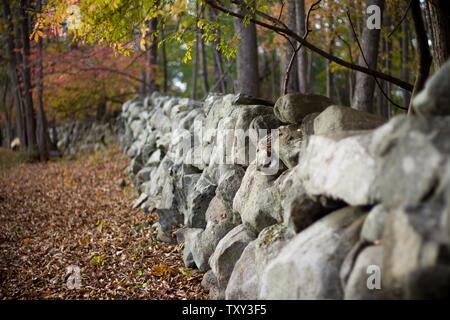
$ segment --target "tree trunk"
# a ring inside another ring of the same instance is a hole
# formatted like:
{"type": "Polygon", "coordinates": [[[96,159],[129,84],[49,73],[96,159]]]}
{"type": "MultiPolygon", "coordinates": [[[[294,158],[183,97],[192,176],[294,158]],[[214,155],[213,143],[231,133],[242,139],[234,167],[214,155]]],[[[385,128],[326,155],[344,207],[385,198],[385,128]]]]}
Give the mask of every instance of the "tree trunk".
{"type": "Polygon", "coordinates": [[[20,140],[21,145],[21,149],[24,149],[26,145],[26,131],[25,127],[23,114],[22,101],[20,91],[19,78],[17,70],[18,70],[17,57],[14,35],[14,28],[12,20],[12,14],[11,9],[7,0],[2,0],[3,6],[3,15],[6,22],[7,40],[8,62],[8,76],[9,76],[12,88],[11,92],[13,96],[14,102],[15,113],[16,121],[16,133],[20,140]]]}
{"type": "Polygon", "coordinates": [[[308,61],[307,76],[307,80],[309,92],[314,92],[315,75],[314,70],[314,54],[313,52],[309,52],[309,56],[307,60],[308,61]]]}
{"type": "Polygon", "coordinates": [[[31,76],[30,53],[30,41],[29,24],[27,12],[27,0],[20,0],[20,23],[23,51],[23,58],[22,56],[23,64],[22,69],[23,77],[24,99],[25,113],[27,132],[27,151],[34,154],[36,147],[36,122],[33,104],[31,76]]]}
{"type": "Polygon", "coordinates": [[[436,70],[445,63],[450,56],[450,1],[446,0],[427,0],[427,9],[430,17],[429,22],[430,22],[429,29],[432,33],[432,39],[433,57],[434,65],[436,70]]]}
{"type": "MultiPolygon", "coordinates": [[[[162,43],[162,59],[163,79],[163,93],[166,94],[168,93],[168,65],[167,58],[166,43],[164,40],[162,43]]],[[[165,39],[165,31],[163,27],[161,30],[161,33],[162,39],[165,39]]]]}
{"type": "Polygon", "coordinates": [[[277,55],[276,50],[274,50],[272,51],[271,60],[271,87],[272,99],[276,99],[278,95],[276,82],[277,77],[276,75],[277,55]]]}
{"type": "Polygon", "coordinates": [[[195,100],[197,95],[197,84],[198,72],[199,48],[199,41],[197,33],[195,42],[194,53],[193,67],[192,74],[192,89],[191,98],[195,100]]]}
{"type": "MultiPolygon", "coordinates": [[[[401,72],[402,78],[409,83],[410,75],[408,63],[409,59],[409,25],[406,20],[402,25],[402,36],[400,45],[401,49],[401,72]]],[[[405,109],[408,109],[410,103],[411,95],[407,90],[402,90],[402,104],[405,109]]]]}
{"type": "MultiPolygon", "coordinates": [[[[306,51],[302,45],[302,48],[298,51],[297,55],[298,73],[298,77],[299,93],[308,93],[307,68],[308,65],[306,51]]],[[[306,33],[306,26],[305,0],[298,0],[296,3],[296,23],[297,31],[300,36],[304,36],[306,33]]]]}
{"type": "MultiPolygon", "coordinates": [[[[217,44],[219,44],[221,40],[220,35],[216,39],[212,44],[213,55],[214,69],[214,85],[216,89],[213,89],[218,92],[223,93],[227,93],[227,84],[224,75],[222,56],[220,54],[217,49],[217,44]]],[[[214,8],[208,7],[209,11],[210,18],[213,23],[217,21],[216,13],[214,8]]]]}
{"type": "Polygon", "coordinates": [[[159,89],[157,84],[158,64],[158,40],[155,34],[157,31],[157,19],[153,17],[150,21],[149,25],[151,41],[147,53],[147,58],[149,66],[148,70],[147,87],[148,85],[149,94],[159,89]]]}
{"type": "MultiPolygon", "coordinates": [[[[291,61],[292,57],[295,52],[294,48],[298,45],[294,39],[290,38],[290,42],[286,40],[285,45],[285,49],[283,53],[282,63],[281,82],[281,92],[288,93],[295,92],[299,92],[298,73],[298,57],[296,57],[291,61]],[[288,80],[286,84],[286,77],[288,77],[288,80]]],[[[288,0],[287,22],[289,29],[293,30],[297,30],[296,19],[296,5],[295,0],[288,0]]]]}
{"type": "MultiPolygon", "coordinates": [[[[38,147],[39,151],[40,161],[47,161],[49,158],[49,144],[48,129],[47,122],[44,110],[43,93],[44,70],[43,69],[43,40],[41,37],[38,41],[38,62],[36,80],[37,107],[37,139],[38,147]]],[[[41,1],[38,1],[38,11],[41,7],[41,1]]]]}
{"type": "Polygon", "coordinates": [[[146,95],[148,86],[147,85],[147,63],[144,58],[144,62],[142,63],[141,72],[141,81],[140,92],[142,95],[146,95]]]}
{"type": "Polygon", "coordinates": [[[201,36],[200,39],[200,44],[199,42],[200,47],[200,51],[201,69],[202,80],[204,95],[206,96],[209,92],[209,87],[207,69],[207,59],[204,40],[201,36]]]}
{"type": "Polygon", "coordinates": [[[327,60],[326,63],[326,96],[327,96],[331,99],[333,99],[334,95],[333,93],[334,91],[334,76],[331,69],[331,61],[327,60]]]}
{"type": "Polygon", "coordinates": [[[11,109],[8,103],[8,101],[7,96],[8,98],[9,83],[8,79],[5,79],[3,85],[3,89],[1,102],[5,108],[4,112],[5,118],[4,116],[5,124],[5,134],[4,138],[2,135],[2,141],[0,145],[2,145],[2,143],[5,148],[9,148],[10,146],[12,134],[11,113],[11,109]]]}
{"type": "MultiPolygon", "coordinates": [[[[259,96],[259,86],[258,63],[257,41],[256,28],[255,24],[252,23],[246,26],[242,22],[239,18],[234,18],[234,24],[235,32],[240,38],[240,43],[238,48],[236,57],[237,59],[237,82],[236,91],[245,94],[256,97],[259,96]]],[[[241,9],[241,14],[245,14],[241,9]]]]}
{"type": "MultiPolygon", "coordinates": [[[[432,63],[432,59],[428,43],[428,40],[420,6],[420,0],[413,0],[411,4],[411,14],[413,18],[414,26],[416,35],[417,47],[417,54],[419,58],[418,69],[413,91],[412,96],[413,97],[424,88],[425,82],[428,77],[430,69],[432,63]]],[[[407,113],[413,113],[411,102],[407,113]]]]}
{"type": "MultiPolygon", "coordinates": [[[[362,51],[358,59],[358,64],[362,66],[366,66],[373,70],[377,70],[377,65],[380,37],[380,29],[369,29],[367,26],[367,21],[372,16],[367,13],[364,22],[361,43],[362,51]]],[[[374,111],[373,101],[375,85],[375,80],[372,76],[359,72],[356,75],[356,84],[352,106],[353,108],[361,111],[372,112],[374,111]]],[[[380,8],[382,14],[384,7],[384,0],[369,0],[367,3],[367,7],[371,5],[376,5],[380,8]]]]}

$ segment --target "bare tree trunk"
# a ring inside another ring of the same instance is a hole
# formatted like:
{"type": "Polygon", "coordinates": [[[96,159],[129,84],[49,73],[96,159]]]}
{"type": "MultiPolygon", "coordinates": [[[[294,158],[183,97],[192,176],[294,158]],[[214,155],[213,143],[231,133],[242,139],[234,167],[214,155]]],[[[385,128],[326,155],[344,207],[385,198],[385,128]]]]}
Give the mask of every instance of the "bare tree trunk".
{"type": "MultiPolygon", "coordinates": [[[[217,49],[217,44],[219,44],[221,40],[220,35],[216,39],[212,44],[213,55],[214,69],[214,74],[213,76],[216,89],[215,90],[221,93],[227,93],[227,83],[224,76],[223,64],[222,57],[217,49]]],[[[208,7],[209,11],[210,18],[212,22],[216,22],[217,20],[216,12],[214,8],[208,7]]]]}
{"type": "Polygon", "coordinates": [[[12,14],[11,9],[7,0],[2,0],[3,6],[3,15],[6,21],[7,39],[8,63],[8,75],[10,79],[12,88],[11,92],[13,96],[14,102],[16,121],[16,128],[17,136],[19,137],[22,150],[26,145],[26,131],[24,121],[21,95],[20,93],[19,78],[18,73],[17,54],[14,37],[14,28],[12,20],[12,14]]]}
{"type": "MultiPolygon", "coordinates": [[[[259,86],[258,63],[257,41],[256,28],[255,24],[252,23],[246,26],[242,22],[239,18],[234,18],[234,24],[235,32],[241,39],[237,52],[236,59],[237,57],[237,91],[241,93],[256,97],[259,96],[259,86]]],[[[241,12],[241,14],[245,14],[245,12],[241,12]]]]}
{"type": "MultiPolygon", "coordinates": [[[[306,52],[305,48],[303,47],[298,51],[297,56],[298,69],[298,73],[299,93],[308,93],[307,68],[308,64],[306,52]]],[[[297,0],[295,5],[296,9],[296,25],[298,34],[302,36],[306,34],[306,26],[305,0],[297,0]]]]}
{"type": "Polygon", "coordinates": [[[307,86],[309,90],[309,92],[313,92],[314,90],[315,77],[314,68],[314,56],[313,52],[309,52],[309,58],[307,59],[308,63],[307,76],[307,86]]]}
{"type": "Polygon", "coordinates": [[[2,143],[4,147],[9,148],[12,139],[12,130],[11,117],[11,113],[12,109],[8,103],[8,97],[9,83],[8,79],[5,79],[3,85],[3,89],[1,102],[5,108],[4,112],[5,118],[4,116],[5,124],[5,137],[2,137],[2,143]]]}
{"type": "MultiPolygon", "coordinates": [[[[166,94],[168,93],[168,64],[167,60],[166,43],[164,40],[162,43],[161,49],[162,47],[162,59],[163,79],[163,93],[166,94]]],[[[165,37],[165,32],[164,28],[161,29],[161,34],[163,40],[165,37]]]]}
{"type": "MultiPolygon", "coordinates": [[[[410,75],[408,64],[409,58],[409,25],[407,21],[402,22],[402,36],[400,45],[401,49],[401,74],[403,79],[409,83],[410,75]]],[[[405,109],[408,109],[410,103],[411,95],[407,90],[402,90],[402,104],[405,109]]]]}
{"type": "Polygon", "coordinates": [[[144,61],[141,68],[141,83],[140,92],[142,95],[146,95],[147,93],[147,72],[147,60],[146,62],[144,58],[144,61]]]}
{"type": "Polygon", "coordinates": [[[277,59],[276,50],[274,50],[272,51],[271,60],[271,89],[272,99],[276,99],[277,95],[278,95],[276,89],[277,91],[276,79],[277,79],[276,75],[276,71],[277,59]]]}
{"type": "Polygon", "coordinates": [[[157,31],[157,20],[158,19],[154,18],[150,20],[149,26],[151,39],[149,48],[147,52],[148,54],[148,61],[149,65],[148,76],[147,84],[149,88],[149,92],[151,93],[158,90],[158,85],[156,80],[158,72],[158,40],[155,34],[157,31]]]}
{"type": "MultiPolygon", "coordinates": [[[[44,72],[43,67],[43,40],[41,37],[38,41],[38,64],[36,82],[37,104],[37,139],[38,147],[39,151],[40,161],[47,161],[49,158],[49,144],[48,129],[47,122],[44,110],[43,93],[44,72]]],[[[41,0],[38,3],[38,11],[41,7],[41,0]]]]}
{"type": "Polygon", "coordinates": [[[433,35],[432,39],[433,57],[434,65],[436,70],[445,63],[450,56],[450,1],[446,0],[427,0],[427,9],[429,13],[431,25],[428,26],[433,35]]]}
{"type": "MultiPolygon", "coordinates": [[[[299,91],[298,74],[298,57],[291,61],[292,57],[295,52],[294,47],[298,45],[294,39],[290,38],[290,42],[286,40],[285,49],[283,53],[282,62],[281,83],[281,92],[290,93],[299,91]],[[287,82],[286,81],[286,77],[288,77],[287,82]],[[289,72],[289,75],[286,73],[289,72]]],[[[295,0],[288,0],[287,22],[289,29],[293,30],[297,30],[296,21],[296,5],[295,0]]]]}
{"type": "Polygon", "coordinates": [[[195,42],[194,53],[193,67],[192,74],[192,90],[191,97],[192,99],[196,99],[197,93],[197,86],[198,70],[199,50],[199,43],[198,34],[196,34],[196,38],[195,42]]]}
{"type": "Polygon", "coordinates": [[[205,97],[209,92],[209,87],[207,69],[207,59],[204,41],[202,37],[200,37],[200,44],[199,42],[200,48],[200,53],[201,67],[202,81],[204,93],[205,97]]]}
{"type": "Polygon", "coordinates": [[[331,99],[333,99],[334,95],[334,76],[331,69],[331,61],[327,60],[326,63],[326,96],[327,96],[331,99]]]}
{"type": "MultiPolygon", "coordinates": [[[[378,57],[380,37],[380,29],[369,29],[367,26],[367,21],[372,16],[367,13],[364,22],[362,37],[361,42],[362,52],[358,59],[358,64],[362,66],[367,66],[371,69],[376,70],[378,57]]],[[[356,84],[352,106],[353,108],[361,111],[372,112],[374,111],[373,101],[375,85],[375,80],[372,76],[359,72],[356,75],[356,84]]],[[[383,13],[384,5],[384,0],[367,0],[367,6],[374,5],[378,6],[383,13]]]]}
{"type": "Polygon", "coordinates": [[[27,12],[27,0],[21,0],[20,3],[20,23],[22,39],[23,53],[23,64],[22,69],[23,75],[24,99],[27,133],[27,146],[28,152],[33,153],[36,147],[36,120],[33,106],[31,77],[30,52],[30,41],[29,24],[27,12]]]}
{"type": "MultiPolygon", "coordinates": [[[[413,91],[412,96],[413,97],[424,88],[425,82],[428,77],[430,69],[432,63],[432,59],[429,46],[425,27],[422,15],[420,4],[420,0],[413,0],[411,4],[411,13],[413,18],[416,36],[417,46],[419,61],[417,75],[415,82],[413,91]]],[[[413,113],[412,105],[411,102],[408,111],[409,114],[413,113]]]]}

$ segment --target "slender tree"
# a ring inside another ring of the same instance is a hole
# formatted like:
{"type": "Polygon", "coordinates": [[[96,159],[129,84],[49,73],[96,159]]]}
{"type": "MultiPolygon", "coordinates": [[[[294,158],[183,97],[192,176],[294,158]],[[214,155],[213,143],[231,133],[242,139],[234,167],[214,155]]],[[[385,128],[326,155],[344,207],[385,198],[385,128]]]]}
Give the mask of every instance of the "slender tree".
{"type": "Polygon", "coordinates": [[[22,66],[23,88],[25,113],[27,132],[27,148],[30,153],[34,153],[37,144],[36,137],[36,122],[35,113],[33,105],[31,72],[30,53],[31,55],[30,44],[29,19],[27,12],[28,8],[28,1],[24,0],[20,0],[20,24],[21,38],[23,49],[23,62],[22,66]]]}
{"type": "Polygon", "coordinates": [[[22,98],[20,91],[17,56],[18,56],[18,49],[17,51],[14,37],[15,33],[14,34],[13,18],[11,8],[7,0],[2,0],[3,10],[3,19],[5,20],[6,36],[8,59],[8,74],[12,87],[13,87],[12,92],[14,103],[16,122],[16,128],[17,134],[21,142],[21,148],[26,147],[26,127],[24,121],[22,102],[22,98]]]}
{"type": "MultiPolygon", "coordinates": [[[[298,71],[298,61],[297,57],[292,56],[297,53],[295,51],[297,44],[295,40],[291,38],[290,39],[285,41],[285,48],[283,52],[282,61],[281,84],[282,91],[286,91],[286,93],[295,92],[299,92],[298,71]],[[286,84],[286,82],[286,76],[288,80],[286,84]]],[[[288,27],[292,30],[297,30],[296,1],[294,0],[289,0],[287,8],[287,21],[288,27]]]]}
{"type": "Polygon", "coordinates": [[[427,8],[430,19],[428,20],[430,29],[432,34],[433,62],[436,70],[450,58],[450,1],[446,0],[426,0],[427,8]]]}
{"type": "MultiPolygon", "coordinates": [[[[304,93],[308,93],[307,68],[308,64],[306,51],[303,46],[301,47],[297,54],[298,74],[299,92],[304,93]]],[[[299,35],[306,35],[305,6],[305,0],[297,0],[295,4],[296,14],[296,23],[297,31],[299,35]]]]}
{"type": "MultiPolygon", "coordinates": [[[[361,47],[362,51],[359,56],[358,61],[358,65],[365,66],[373,70],[377,68],[378,57],[380,37],[380,28],[375,28],[371,29],[368,25],[370,20],[376,18],[372,12],[366,14],[363,26],[363,31],[361,41],[361,47]]],[[[373,101],[375,85],[375,80],[373,76],[364,73],[358,72],[356,76],[356,83],[352,106],[355,109],[368,112],[374,112],[373,101]]],[[[384,7],[384,0],[371,0],[367,1],[367,8],[368,8],[374,5],[378,7],[382,14],[384,7]]]]}
{"type": "MultiPolygon", "coordinates": [[[[258,62],[257,41],[256,28],[255,24],[251,23],[248,25],[244,24],[241,19],[237,18],[234,21],[235,32],[240,38],[240,43],[236,53],[237,63],[237,91],[241,93],[253,96],[259,96],[259,85],[258,62]]],[[[245,9],[241,9],[240,13],[245,15],[246,13],[245,9]]]]}

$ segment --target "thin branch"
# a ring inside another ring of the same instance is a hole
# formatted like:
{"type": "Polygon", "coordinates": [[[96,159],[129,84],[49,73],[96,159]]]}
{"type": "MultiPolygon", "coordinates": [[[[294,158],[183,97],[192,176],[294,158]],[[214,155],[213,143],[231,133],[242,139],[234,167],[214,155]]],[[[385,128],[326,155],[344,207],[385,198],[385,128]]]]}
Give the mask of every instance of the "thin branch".
{"type": "Polygon", "coordinates": [[[391,32],[389,33],[388,38],[390,38],[396,31],[399,28],[406,18],[409,11],[411,7],[412,3],[413,0],[410,0],[409,4],[403,15],[401,19],[391,32]]]}
{"type": "MultiPolygon", "coordinates": [[[[394,84],[403,89],[408,91],[412,91],[413,85],[400,79],[378,71],[365,67],[351,63],[329,53],[306,41],[300,36],[292,30],[275,26],[256,19],[251,17],[249,21],[265,28],[291,37],[309,49],[327,59],[347,68],[367,74],[371,75],[394,84]]],[[[245,15],[240,14],[228,9],[227,8],[217,4],[217,1],[211,0],[204,0],[208,5],[227,14],[241,19],[245,19],[245,15]]]]}

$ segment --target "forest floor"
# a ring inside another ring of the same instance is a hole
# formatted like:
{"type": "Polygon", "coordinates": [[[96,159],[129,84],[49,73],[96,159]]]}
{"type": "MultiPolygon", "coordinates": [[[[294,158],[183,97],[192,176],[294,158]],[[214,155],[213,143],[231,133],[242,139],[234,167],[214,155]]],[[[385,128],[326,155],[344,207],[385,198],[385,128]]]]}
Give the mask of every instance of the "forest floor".
{"type": "Polygon", "coordinates": [[[201,286],[202,274],[183,266],[181,247],[158,242],[152,225],[155,221],[155,217],[130,208],[133,198],[133,191],[127,179],[125,188],[118,182],[123,179],[127,160],[119,154],[117,147],[105,152],[87,155],[75,160],[64,160],[51,161],[46,164],[19,163],[6,169],[0,167],[0,299],[204,299],[206,295],[201,286]],[[69,288],[76,276],[77,266],[80,270],[81,282],[79,288],[69,288]],[[72,271],[68,272],[68,266],[76,266],[72,271]]]}

